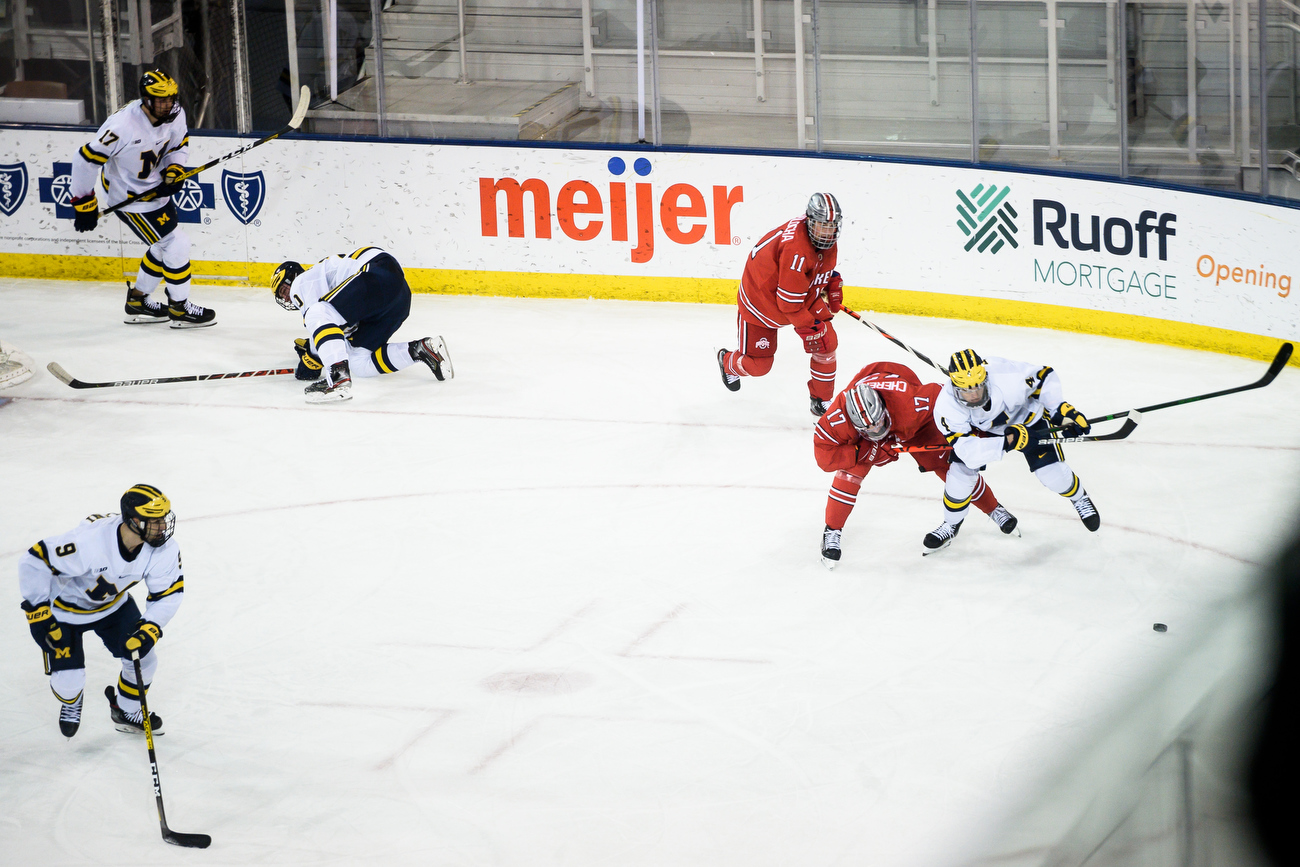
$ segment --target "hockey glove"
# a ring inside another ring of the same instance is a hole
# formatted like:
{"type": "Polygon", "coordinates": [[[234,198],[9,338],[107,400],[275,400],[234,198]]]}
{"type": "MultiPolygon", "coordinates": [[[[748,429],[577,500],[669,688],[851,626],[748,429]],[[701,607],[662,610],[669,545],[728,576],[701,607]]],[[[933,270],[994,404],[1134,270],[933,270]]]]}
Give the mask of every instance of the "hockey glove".
{"type": "Polygon", "coordinates": [[[1006,427],[1004,447],[1004,451],[1020,451],[1026,448],[1029,443],[1029,433],[1027,427],[1022,424],[1011,424],[1006,427]]]}
{"type": "Polygon", "coordinates": [[[1064,427],[1071,433],[1076,432],[1085,433],[1089,430],[1090,425],[1086,417],[1068,402],[1063,402],[1057,410],[1053,417],[1053,423],[1064,427]]]}
{"type": "Polygon", "coordinates": [[[873,442],[867,439],[862,439],[857,446],[857,460],[859,464],[867,463],[874,467],[890,463],[898,459],[898,453],[892,444],[884,442],[873,442]]]}
{"type": "Polygon", "coordinates": [[[92,192],[84,196],[72,199],[71,204],[74,209],[74,227],[77,232],[85,232],[94,230],[97,226],[99,211],[96,195],[92,192]]]}
{"type": "Polygon", "coordinates": [[[174,195],[180,192],[184,184],[183,176],[186,170],[182,165],[167,165],[162,172],[163,181],[155,190],[159,198],[174,195]]]}
{"type": "Polygon", "coordinates": [[[126,639],[125,646],[128,654],[138,653],[141,658],[148,654],[162,635],[162,628],[150,621],[142,620],[137,625],[136,631],[126,639]]]}
{"type": "Polygon", "coordinates": [[[841,276],[837,270],[831,274],[828,284],[825,297],[831,312],[836,313],[840,312],[843,308],[843,282],[841,276]]]}
{"type": "Polygon", "coordinates": [[[810,354],[825,352],[825,338],[828,330],[827,323],[822,321],[815,321],[814,325],[810,327],[797,326],[794,330],[800,336],[804,343],[805,351],[810,354]]]}
{"type": "Polygon", "coordinates": [[[324,366],[310,349],[305,338],[299,338],[294,340],[294,348],[299,357],[299,362],[295,371],[295,378],[301,381],[312,381],[318,379],[324,366]]]}
{"type": "Polygon", "coordinates": [[[55,649],[63,637],[60,624],[53,616],[52,611],[48,603],[42,603],[36,606],[25,600],[19,605],[25,613],[34,640],[44,650],[55,649]]]}

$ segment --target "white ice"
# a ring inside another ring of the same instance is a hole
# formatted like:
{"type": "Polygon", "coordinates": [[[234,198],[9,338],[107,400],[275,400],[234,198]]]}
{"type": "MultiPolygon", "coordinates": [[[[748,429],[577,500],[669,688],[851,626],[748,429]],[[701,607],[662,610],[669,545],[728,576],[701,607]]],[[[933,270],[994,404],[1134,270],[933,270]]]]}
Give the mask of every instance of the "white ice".
{"type": "MultiPolygon", "coordinates": [[[[355,384],[351,403],[309,407],[293,377],[76,391],[43,372],[51,360],[85,381],[290,366],[300,323],[261,291],[196,287],[195,299],[218,309],[217,327],[190,331],[121,324],[121,285],[0,280],[0,336],[31,354],[42,370],[0,409],[0,569],[7,588],[0,629],[0,860],[7,864],[614,865],[620,866],[945,865],[965,859],[1118,706],[1246,585],[1291,525],[1300,431],[1300,376],[1290,367],[1268,389],[1151,413],[1129,441],[1070,446],[1066,455],[1100,508],[1102,531],[1088,534],[1067,502],[1042,489],[1016,455],[989,468],[986,479],[1022,523],[1023,539],[1007,539],[974,510],[951,550],[922,559],[920,538],[941,520],[940,483],[905,459],[871,474],[845,532],[843,565],[827,573],[817,557],[829,478],[813,462],[805,354],[787,331],[772,375],[723,390],[712,349],[734,345],[734,309],[720,306],[417,296],[399,338],[445,335],[457,378],[438,384],[423,367],[355,384]],[[86,715],[74,740],[63,739],[39,657],[18,610],[16,562],[30,544],[116,506],[123,489],[145,480],[173,498],[187,579],[184,604],[162,639],[151,705],[167,722],[156,746],[170,825],[215,838],[207,852],[173,849],[160,840],[143,740],[113,731],[102,694],[118,663],[90,636],[86,715]]],[[[1072,402],[1095,415],[1248,383],[1265,370],[1261,361],[1061,332],[886,315],[879,322],[936,359],[959,348],[1054,365],[1072,402]]],[[[840,383],[869,360],[903,360],[929,380],[933,373],[848,317],[840,317],[840,383]]]]}

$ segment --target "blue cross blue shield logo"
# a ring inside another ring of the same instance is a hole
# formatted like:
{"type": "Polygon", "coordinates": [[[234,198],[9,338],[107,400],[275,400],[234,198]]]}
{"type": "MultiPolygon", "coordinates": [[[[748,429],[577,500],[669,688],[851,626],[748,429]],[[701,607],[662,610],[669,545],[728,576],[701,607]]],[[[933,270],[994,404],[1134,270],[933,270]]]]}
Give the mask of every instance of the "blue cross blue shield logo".
{"type": "Polygon", "coordinates": [[[0,211],[7,216],[12,216],[24,200],[28,187],[28,175],[25,163],[0,165],[0,211]]]}
{"type": "Polygon", "coordinates": [[[177,210],[177,218],[180,223],[198,223],[202,221],[202,208],[215,209],[214,185],[200,182],[194,177],[185,179],[181,190],[172,196],[172,201],[177,210]]]}
{"type": "Polygon", "coordinates": [[[259,170],[252,173],[240,173],[223,170],[221,187],[226,204],[235,217],[246,225],[252,222],[256,217],[264,203],[266,186],[263,172],[259,170]]]}

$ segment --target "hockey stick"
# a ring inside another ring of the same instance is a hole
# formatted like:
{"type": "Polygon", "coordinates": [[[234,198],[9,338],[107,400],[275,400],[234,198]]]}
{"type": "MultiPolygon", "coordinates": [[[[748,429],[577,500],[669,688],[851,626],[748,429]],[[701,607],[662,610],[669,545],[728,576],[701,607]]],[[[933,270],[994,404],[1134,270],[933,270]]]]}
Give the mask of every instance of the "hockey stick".
{"type": "Polygon", "coordinates": [[[1275,357],[1262,377],[1251,384],[1186,398],[1108,415],[1088,419],[1089,424],[1121,418],[1136,413],[1153,411],[1264,387],[1270,384],[1277,376],[1290,359],[1294,346],[1288,342],[1280,347],[1275,357]]]}
{"type": "Polygon", "coordinates": [[[78,389],[117,387],[226,379],[273,376],[291,374],[296,371],[291,368],[266,369],[238,372],[166,377],[145,379],[102,382],[87,382],[76,379],[69,374],[57,363],[52,362],[47,365],[47,370],[55,377],[69,386],[78,389]]]}
{"type": "Polygon", "coordinates": [[[177,832],[168,828],[165,815],[149,712],[146,701],[146,691],[142,674],[138,650],[131,652],[141,707],[143,728],[145,733],[162,836],[165,842],[182,847],[206,849],[211,843],[211,836],[204,834],[194,834],[177,832]]]}
{"type": "MultiPolygon", "coordinates": [[[[220,163],[233,158],[299,128],[305,117],[310,101],[310,89],[304,84],[301,88],[299,100],[292,117],[285,127],[274,133],[211,161],[199,167],[187,170],[178,178],[178,183],[220,163]]],[[[101,216],[114,212],[121,208],[133,203],[152,201],[160,197],[156,188],[148,191],[130,196],[121,202],[101,211],[101,216]]]]}
{"type": "Polygon", "coordinates": [[[864,325],[872,329],[895,344],[941,372],[947,377],[948,371],[937,364],[924,354],[902,342],[875,324],[861,317],[858,313],[847,307],[841,307],[843,311],[864,325]]]}
{"type": "MultiPolygon", "coordinates": [[[[1121,428],[1114,432],[1102,435],[1086,435],[1067,437],[1061,437],[1053,436],[1037,439],[1036,443],[1040,445],[1089,442],[1121,440],[1127,438],[1136,428],[1141,420],[1141,410],[1131,410],[1121,414],[1128,419],[1121,428]]],[[[952,446],[945,444],[933,444],[929,445],[896,446],[895,451],[902,453],[919,453],[951,450],[952,446]]]]}

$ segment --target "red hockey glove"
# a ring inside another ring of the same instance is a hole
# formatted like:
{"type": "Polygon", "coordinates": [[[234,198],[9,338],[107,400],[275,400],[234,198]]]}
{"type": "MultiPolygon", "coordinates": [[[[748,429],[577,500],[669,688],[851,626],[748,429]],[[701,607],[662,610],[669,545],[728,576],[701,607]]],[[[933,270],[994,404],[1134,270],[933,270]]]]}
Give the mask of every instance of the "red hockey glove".
{"type": "Polygon", "coordinates": [[[839,313],[843,308],[843,282],[841,276],[838,271],[834,271],[829,280],[825,295],[829,308],[832,313],[839,313]]]}
{"type": "Polygon", "coordinates": [[[822,321],[815,321],[814,325],[810,327],[796,326],[794,330],[804,340],[805,351],[810,354],[825,352],[825,339],[828,329],[827,323],[822,321]]]}
{"type": "Polygon", "coordinates": [[[898,459],[898,453],[892,444],[883,441],[879,442],[874,442],[868,439],[862,439],[857,446],[857,460],[859,464],[868,463],[872,466],[882,466],[898,459]]]}

